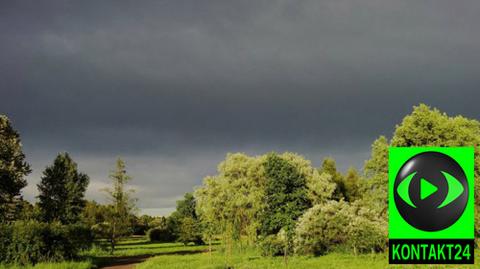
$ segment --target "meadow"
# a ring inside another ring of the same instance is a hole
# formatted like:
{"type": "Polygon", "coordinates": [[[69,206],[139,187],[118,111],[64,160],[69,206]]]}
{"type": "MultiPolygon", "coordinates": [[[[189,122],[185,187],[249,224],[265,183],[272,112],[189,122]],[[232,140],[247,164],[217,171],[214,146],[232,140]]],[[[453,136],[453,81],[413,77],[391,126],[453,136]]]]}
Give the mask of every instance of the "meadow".
{"type": "Polygon", "coordinates": [[[299,268],[346,269],[381,269],[410,268],[414,269],[429,268],[480,268],[479,257],[477,251],[475,266],[467,265],[462,266],[442,265],[388,265],[387,253],[355,255],[341,252],[333,252],[323,256],[317,257],[297,256],[289,257],[287,267],[283,257],[261,257],[254,249],[239,251],[235,251],[231,257],[226,257],[220,249],[221,245],[215,245],[212,253],[208,253],[208,246],[196,246],[190,245],[186,246],[181,243],[150,243],[143,236],[122,241],[112,256],[108,250],[97,247],[81,254],[82,261],[74,262],[50,263],[42,263],[35,266],[23,267],[13,265],[9,266],[0,265],[0,269],[88,269],[101,268],[105,266],[115,265],[119,259],[126,260],[131,259],[134,263],[137,258],[142,261],[131,265],[131,268],[144,269],[182,269],[186,268],[215,269],[225,268],[240,269],[254,268],[263,269],[299,268]]]}

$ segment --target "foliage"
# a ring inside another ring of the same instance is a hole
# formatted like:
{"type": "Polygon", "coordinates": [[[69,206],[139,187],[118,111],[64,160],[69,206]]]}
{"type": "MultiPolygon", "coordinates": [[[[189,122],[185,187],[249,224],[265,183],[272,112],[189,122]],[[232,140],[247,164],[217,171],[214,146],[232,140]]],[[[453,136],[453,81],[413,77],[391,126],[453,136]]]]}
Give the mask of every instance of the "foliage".
{"type": "Polygon", "coordinates": [[[93,268],[91,262],[89,261],[67,261],[63,262],[50,262],[40,263],[33,265],[29,266],[11,265],[12,264],[4,265],[0,264],[0,269],[89,269],[93,268]]]}
{"type": "Polygon", "coordinates": [[[147,238],[148,236],[150,242],[173,242],[175,239],[175,235],[171,233],[171,231],[165,227],[155,227],[157,228],[152,228],[147,231],[147,238]]]}
{"type": "Polygon", "coordinates": [[[342,201],[330,201],[322,205],[316,205],[308,210],[299,220],[296,229],[295,246],[295,250],[297,254],[321,255],[341,244],[345,244],[350,247],[356,252],[376,251],[383,250],[386,245],[386,223],[375,218],[374,214],[368,210],[364,209],[341,200],[342,201]]]}
{"type": "Polygon", "coordinates": [[[14,130],[8,118],[4,115],[0,115],[0,222],[15,220],[16,204],[20,199],[20,195],[21,189],[25,187],[27,183],[24,177],[32,172],[29,165],[25,160],[25,156],[22,151],[22,146],[18,132],[14,130]]]}
{"type": "Polygon", "coordinates": [[[264,200],[266,206],[263,215],[261,231],[265,235],[278,233],[282,229],[290,230],[294,228],[296,218],[302,215],[305,210],[309,208],[311,203],[307,196],[306,178],[297,171],[296,167],[291,164],[280,156],[274,153],[267,155],[267,159],[264,165],[267,181],[264,200]]]}
{"type": "Polygon", "coordinates": [[[330,201],[323,205],[316,205],[308,210],[299,220],[296,228],[295,247],[296,254],[307,254],[320,255],[324,253],[335,244],[344,243],[347,239],[347,235],[345,232],[353,217],[353,212],[350,206],[345,201],[341,200],[342,201],[330,201]]]}
{"type": "Polygon", "coordinates": [[[162,216],[163,217],[155,217],[147,215],[143,215],[139,217],[134,216],[134,221],[133,234],[136,235],[146,235],[149,229],[157,227],[166,228],[166,218],[162,216]]]}
{"type": "Polygon", "coordinates": [[[335,160],[332,158],[325,158],[322,163],[322,165],[320,169],[319,170],[320,173],[324,173],[330,175],[331,179],[331,180],[335,185],[334,191],[333,191],[332,195],[332,199],[336,200],[338,201],[342,199],[346,199],[346,192],[347,192],[344,180],[342,175],[337,169],[335,160]]]}
{"type": "Polygon", "coordinates": [[[388,143],[387,137],[381,136],[376,140],[375,140],[371,147],[371,158],[365,162],[364,172],[367,179],[362,188],[364,194],[362,202],[367,206],[376,211],[378,216],[379,216],[386,220],[388,216],[388,143]]]}
{"type": "Polygon", "coordinates": [[[131,195],[133,191],[132,189],[126,189],[126,185],[132,178],[127,174],[126,169],[125,162],[119,158],[116,163],[116,169],[110,173],[110,177],[112,180],[112,187],[104,190],[106,192],[107,196],[111,203],[107,208],[105,215],[105,221],[99,228],[99,234],[104,235],[110,244],[112,254],[120,237],[128,235],[132,232],[133,224],[132,214],[135,209],[135,204],[136,200],[131,195]]]}
{"type": "Polygon", "coordinates": [[[203,186],[197,188],[194,195],[196,200],[196,210],[202,223],[203,228],[202,230],[204,239],[211,243],[216,234],[222,234],[225,239],[232,240],[241,240],[246,239],[247,244],[252,244],[256,240],[257,232],[259,225],[259,215],[262,211],[263,207],[262,198],[264,195],[264,189],[265,181],[263,163],[264,157],[250,157],[242,153],[228,154],[225,160],[218,166],[218,176],[206,177],[203,182],[203,186]]]}
{"type": "Polygon", "coordinates": [[[312,166],[311,162],[304,157],[298,154],[289,152],[285,152],[285,153],[278,155],[285,160],[294,167],[299,174],[306,179],[307,195],[312,204],[316,204],[323,203],[328,200],[332,199],[332,196],[336,188],[335,182],[332,182],[332,175],[326,172],[319,171],[312,166]]]}
{"type": "Polygon", "coordinates": [[[277,256],[284,255],[286,241],[285,243],[285,238],[280,236],[277,234],[272,234],[264,237],[259,243],[260,250],[262,256],[277,256]]]}
{"type": "Polygon", "coordinates": [[[353,202],[361,198],[361,193],[360,188],[361,180],[360,176],[358,172],[355,168],[351,167],[350,167],[347,172],[343,178],[345,189],[345,200],[351,202],[353,202]]]}
{"type": "MultiPolygon", "coordinates": [[[[480,152],[478,148],[480,144],[480,122],[476,120],[466,118],[462,116],[457,116],[451,117],[435,108],[431,108],[424,104],[420,104],[419,106],[415,106],[411,114],[404,117],[400,125],[397,125],[389,146],[403,147],[422,146],[475,146],[475,178],[480,177],[480,152]]],[[[386,219],[388,215],[387,207],[388,191],[387,193],[388,181],[388,141],[385,137],[381,137],[372,144],[372,155],[365,165],[365,173],[367,180],[365,187],[365,203],[372,208],[377,210],[382,217],[386,219]]],[[[480,207],[480,199],[478,199],[480,192],[480,182],[475,179],[475,196],[476,208],[480,207]]],[[[476,221],[476,233],[480,236],[480,223],[476,221]]]]}
{"type": "Polygon", "coordinates": [[[186,244],[192,242],[199,244],[203,243],[201,230],[202,226],[200,219],[199,219],[195,210],[196,208],[196,202],[195,198],[192,193],[186,193],[183,199],[177,201],[177,206],[175,211],[167,218],[166,222],[166,226],[169,231],[174,235],[175,239],[186,244]]]}
{"type": "Polygon", "coordinates": [[[183,217],[185,218],[181,219],[179,232],[177,241],[184,243],[185,245],[192,242],[196,244],[203,244],[203,242],[198,221],[190,217],[183,217]]]}
{"type": "Polygon", "coordinates": [[[94,226],[96,224],[105,222],[105,217],[106,213],[108,210],[108,206],[99,204],[97,202],[93,201],[86,201],[86,203],[82,213],[81,221],[90,227],[94,226]]]}
{"type": "Polygon", "coordinates": [[[387,236],[388,238],[387,223],[382,219],[378,219],[372,210],[364,208],[356,208],[357,212],[349,225],[347,229],[348,238],[346,244],[351,250],[352,248],[354,254],[361,253],[376,252],[385,251],[387,247],[387,236]]]}
{"type": "Polygon", "coordinates": [[[26,264],[34,264],[39,262],[54,261],[61,261],[67,259],[72,259],[76,257],[80,250],[84,250],[90,247],[92,240],[90,231],[87,227],[80,225],[63,225],[59,222],[51,223],[45,223],[34,221],[17,221],[10,224],[1,225],[0,241],[1,247],[0,252],[1,260],[7,263],[26,264]]]}
{"type": "Polygon", "coordinates": [[[303,212],[311,206],[311,201],[308,197],[307,178],[297,170],[297,168],[285,159],[274,153],[268,155],[264,165],[266,178],[265,199],[264,197],[265,208],[262,217],[262,221],[261,232],[263,235],[276,234],[283,230],[284,234],[284,255],[286,265],[288,255],[293,245],[293,239],[295,223],[298,218],[303,214],[303,212]]]}
{"type": "Polygon", "coordinates": [[[64,224],[74,223],[80,220],[80,216],[85,205],[84,195],[89,182],[88,176],[77,171],[77,164],[71,158],[68,153],[61,153],[55,158],[53,165],[47,167],[43,173],[40,184],[38,184],[39,194],[39,204],[42,220],[48,222],[59,221],[64,224]]]}

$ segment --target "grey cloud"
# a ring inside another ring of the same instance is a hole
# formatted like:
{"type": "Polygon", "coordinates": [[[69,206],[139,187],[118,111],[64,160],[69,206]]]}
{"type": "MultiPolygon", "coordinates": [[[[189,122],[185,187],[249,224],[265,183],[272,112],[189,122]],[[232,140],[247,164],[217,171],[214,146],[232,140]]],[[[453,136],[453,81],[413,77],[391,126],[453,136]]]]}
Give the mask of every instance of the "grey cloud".
{"type": "MultiPolygon", "coordinates": [[[[35,183],[43,169],[59,151],[71,151],[81,167],[92,176],[92,186],[104,182],[116,156],[124,156],[131,165],[142,194],[141,207],[164,212],[175,205],[174,200],[200,181],[205,174],[214,173],[218,162],[230,151],[240,151],[256,154],[273,150],[301,152],[318,165],[325,156],[335,156],[343,170],[351,165],[361,167],[368,154],[370,143],[380,134],[391,135],[395,126],[413,105],[423,102],[437,107],[448,113],[480,118],[477,106],[480,63],[480,37],[477,33],[480,4],[474,1],[453,2],[444,0],[429,2],[332,0],[328,1],[94,1],[20,1],[0,3],[0,113],[8,114],[20,132],[35,173],[29,177],[30,185],[25,192],[29,198],[35,195],[35,183]]],[[[101,199],[94,189],[89,189],[89,197],[101,199]]]]}

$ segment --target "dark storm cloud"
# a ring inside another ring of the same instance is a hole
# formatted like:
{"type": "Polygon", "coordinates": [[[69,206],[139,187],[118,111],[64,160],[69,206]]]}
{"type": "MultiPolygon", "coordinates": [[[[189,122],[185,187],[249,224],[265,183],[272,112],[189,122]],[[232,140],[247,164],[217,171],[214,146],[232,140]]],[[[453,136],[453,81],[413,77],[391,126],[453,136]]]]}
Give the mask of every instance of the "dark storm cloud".
{"type": "Polygon", "coordinates": [[[214,173],[218,162],[230,151],[243,151],[254,155],[273,150],[304,153],[317,166],[326,155],[335,156],[343,169],[351,165],[359,167],[368,156],[369,145],[380,134],[390,135],[394,127],[413,105],[423,102],[437,107],[448,113],[480,118],[477,107],[480,63],[480,36],[478,32],[480,5],[477,1],[335,1],[47,1],[18,1],[0,4],[0,102],[1,112],[8,115],[22,134],[26,152],[35,170],[26,193],[31,199],[41,171],[59,151],[71,151],[81,168],[93,177],[89,196],[100,200],[97,189],[106,184],[108,172],[118,155],[126,157],[140,193],[140,206],[144,208],[172,208],[174,200],[200,182],[203,176],[214,173]]]}

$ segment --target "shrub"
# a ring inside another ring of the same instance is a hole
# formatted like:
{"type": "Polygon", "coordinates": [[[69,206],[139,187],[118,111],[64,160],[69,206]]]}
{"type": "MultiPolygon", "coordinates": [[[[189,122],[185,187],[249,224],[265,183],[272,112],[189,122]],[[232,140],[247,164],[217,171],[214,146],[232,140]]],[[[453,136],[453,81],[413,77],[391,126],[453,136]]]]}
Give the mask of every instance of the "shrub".
{"type": "Polygon", "coordinates": [[[356,216],[349,225],[347,230],[348,236],[347,245],[352,249],[354,253],[377,252],[386,250],[388,244],[387,239],[388,234],[387,227],[387,223],[383,219],[377,218],[371,214],[371,211],[366,209],[360,209],[356,216]]]}
{"type": "Polygon", "coordinates": [[[91,236],[88,228],[80,225],[63,225],[59,223],[53,223],[49,224],[35,221],[18,221],[11,224],[2,225],[2,232],[0,232],[0,241],[1,247],[0,254],[2,261],[7,263],[28,264],[34,264],[39,262],[62,261],[62,260],[75,258],[79,250],[88,248],[91,243],[91,236]]]}
{"type": "Polygon", "coordinates": [[[8,256],[8,249],[11,243],[12,235],[12,227],[9,225],[0,223],[0,261],[6,261],[8,256]]]}
{"type": "Polygon", "coordinates": [[[377,220],[371,212],[355,205],[351,205],[343,201],[331,201],[321,205],[317,205],[308,210],[299,220],[296,227],[295,246],[295,250],[297,254],[321,255],[335,247],[342,245],[352,249],[355,253],[359,252],[378,251],[383,250],[386,245],[386,223],[380,220],[377,220]]]}
{"type": "Polygon", "coordinates": [[[169,229],[160,227],[155,227],[157,228],[152,228],[147,231],[147,235],[150,241],[153,242],[170,242],[174,241],[175,237],[174,236],[170,231],[169,229]]]}
{"type": "Polygon", "coordinates": [[[345,201],[330,201],[325,204],[317,205],[307,210],[297,223],[295,241],[295,252],[299,254],[308,254],[319,255],[323,254],[327,251],[334,245],[345,242],[347,238],[346,229],[353,217],[353,210],[345,201]]]}
{"type": "Polygon", "coordinates": [[[279,256],[284,254],[285,242],[279,235],[273,234],[275,235],[269,235],[263,238],[264,239],[260,241],[260,247],[262,256],[279,256]]]}

